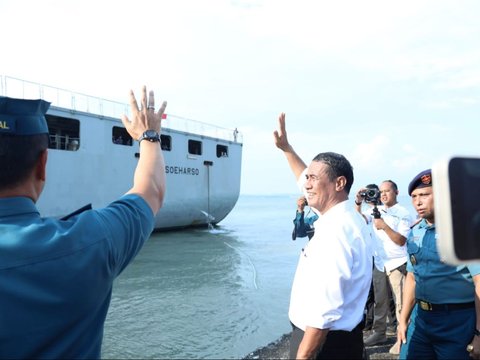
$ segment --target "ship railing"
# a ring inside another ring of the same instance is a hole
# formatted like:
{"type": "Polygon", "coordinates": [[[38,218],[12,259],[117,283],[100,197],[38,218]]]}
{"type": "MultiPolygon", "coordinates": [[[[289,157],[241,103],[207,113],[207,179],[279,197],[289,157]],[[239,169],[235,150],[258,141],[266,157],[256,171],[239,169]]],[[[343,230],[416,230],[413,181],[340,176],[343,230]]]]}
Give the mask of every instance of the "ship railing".
{"type": "MultiPolygon", "coordinates": [[[[13,77],[0,75],[1,81],[0,95],[27,99],[43,99],[50,102],[52,106],[69,109],[72,112],[85,112],[107,117],[119,118],[124,114],[130,115],[130,106],[124,103],[91,96],[51,86],[24,80],[13,77]]],[[[243,135],[236,129],[229,129],[167,113],[166,117],[163,121],[162,127],[166,130],[171,129],[229,141],[243,143],[243,135]]]]}

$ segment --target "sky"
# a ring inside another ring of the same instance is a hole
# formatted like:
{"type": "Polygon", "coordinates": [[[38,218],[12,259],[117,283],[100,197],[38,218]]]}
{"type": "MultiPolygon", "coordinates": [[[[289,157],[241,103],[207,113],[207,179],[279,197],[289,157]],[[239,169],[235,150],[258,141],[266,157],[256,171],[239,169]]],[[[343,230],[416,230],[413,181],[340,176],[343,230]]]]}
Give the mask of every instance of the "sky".
{"type": "Polygon", "coordinates": [[[272,133],[276,129],[280,112],[285,112],[289,141],[307,164],[319,152],[332,151],[345,155],[354,168],[355,179],[352,192],[366,184],[392,178],[399,186],[401,195],[406,195],[408,183],[420,171],[449,156],[480,156],[480,20],[480,2],[475,0],[337,1],[307,0],[80,0],[0,0],[0,31],[2,38],[1,74],[117,101],[127,102],[129,89],[139,90],[143,84],[155,91],[156,98],[168,100],[168,113],[241,131],[244,140],[242,166],[241,194],[298,194],[295,180],[281,151],[274,147],[272,133]]]}

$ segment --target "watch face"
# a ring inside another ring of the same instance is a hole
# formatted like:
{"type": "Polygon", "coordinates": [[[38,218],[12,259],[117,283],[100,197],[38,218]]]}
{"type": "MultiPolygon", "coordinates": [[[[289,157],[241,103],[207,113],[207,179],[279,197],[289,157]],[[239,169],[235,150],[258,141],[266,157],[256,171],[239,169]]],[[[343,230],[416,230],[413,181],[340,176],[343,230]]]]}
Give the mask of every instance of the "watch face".
{"type": "Polygon", "coordinates": [[[148,140],[151,141],[158,141],[159,139],[159,134],[154,130],[148,130],[143,134],[143,138],[148,140]]]}
{"type": "Polygon", "coordinates": [[[138,140],[140,141],[145,140],[147,140],[151,142],[158,142],[160,141],[160,137],[158,133],[154,130],[146,130],[138,140]]]}

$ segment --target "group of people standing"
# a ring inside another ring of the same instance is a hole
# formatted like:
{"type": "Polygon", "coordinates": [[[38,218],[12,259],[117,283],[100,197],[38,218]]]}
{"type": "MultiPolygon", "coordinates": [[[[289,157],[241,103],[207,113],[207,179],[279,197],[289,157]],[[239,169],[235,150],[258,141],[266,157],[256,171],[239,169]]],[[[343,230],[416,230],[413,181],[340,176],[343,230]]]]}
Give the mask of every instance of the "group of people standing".
{"type": "Polygon", "coordinates": [[[364,347],[386,343],[387,321],[390,310],[390,291],[395,305],[395,317],[390,321],[396,325],[397,341],[388,352],[403,359],[480,359],[480,265],[453,266],[443,262],[437,250],[431,169],[427,169],[414,176],[407,189],[417,214],[416,218],[397,202],[399,190],[395,181],[385,180],[378,186],[373,184],[360,188],[356,193],[353,206],[348,203],[348,194],[353,182],[353,168],[342,155],[333,153],[319,153],[307,167],[295,152],[287,137],[284,113],[279,116],[279,129],[274,132],[274,144],[283,152],[314,215],[305,219],[304,213],[305,201],[298,199],[296,216],[294,220],[294,238],[308,235],[309,240],[302,251],[292,287],[289,315],[293,330],[290,351],[290,358],[343,359],[360,359],[366,356],[364,347]],[[373,284],[374,308],[373,331],[365,338],[359,335],[370,285],[373,284]],[[380,193],[379,204],[369,202],[364,193],[373,188],[380,193]]]}
{"type": "MultiPolygon", "coordinates": [[[[396,307],[397,343],[391,350],[403,359],[480,359],[480,265],[451,266],[443,262],[437,251],[431,173],[428,169],[415,176],[407,189],[420,220],[413,224],[408,212],[397,203],[398,188],[392,180],[381,182],[379,189],[382,205],[374,204],[375,214],[362,209],[364,187],[356,193],[354,206],[348,198],[354,181],[353,167],[343,155],[332,152],[318,153],[307,166],[294,150],[287,137],[284,113],[279,116],[279,129],[273,133],[275,145],[283,152],[307,200],[298,204],[298,217],[294,222],[303,228],[292,236],[308,236],[309,240],[302,249],[292,287],[289,312],[292,329],[290,358],[359,359],[364,357],[364,346],[384,342],[388,304],[387,288],[391,287],[396,307]],[[372,280],[375,298],[373,334],[363,340],[364,311],[372,280]],[[307,222],[302,213],[307,201],[316,215],[307,222]]],[[[166,107],[165,101],[156,111],[154,94],[144,87],[139,101],[130,93],[131,118],[123,117],[122,121],[129,135],[139,142],[140,155],[130,191],[103,209],[89,209],[61,219],[41,217],[35,204],[40,197],[46,181],[49,134],[45,116],[50,104],[42,100],[28,100],[0,97],[0,280],[0,358],[100,358],[104,323],[110,302],[113,281],[136,256],[153,229],[155,215],[162,206],[165,192],[165,168],[160,142],[161,120],[166,107]]]]}

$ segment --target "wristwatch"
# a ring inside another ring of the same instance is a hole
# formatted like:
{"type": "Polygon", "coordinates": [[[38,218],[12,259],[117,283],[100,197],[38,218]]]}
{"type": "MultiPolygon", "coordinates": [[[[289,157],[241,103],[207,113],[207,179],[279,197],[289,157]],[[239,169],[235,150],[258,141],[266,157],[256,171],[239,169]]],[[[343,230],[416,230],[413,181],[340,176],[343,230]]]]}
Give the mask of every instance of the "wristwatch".
{"type": "Polygon", "coordinates": [[[142,140],[147,140],[151,142],[160,142],[160,138],[159,133],[154,130],[146,130],[141,136],[138,140],[139,144],[142,140]]]}

